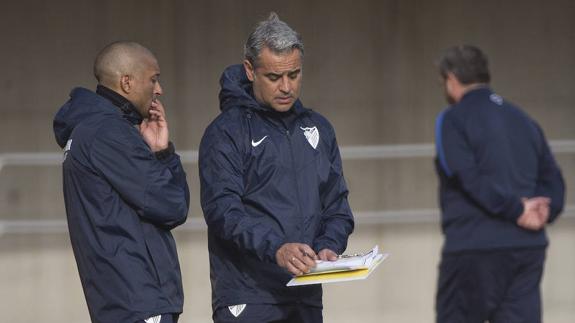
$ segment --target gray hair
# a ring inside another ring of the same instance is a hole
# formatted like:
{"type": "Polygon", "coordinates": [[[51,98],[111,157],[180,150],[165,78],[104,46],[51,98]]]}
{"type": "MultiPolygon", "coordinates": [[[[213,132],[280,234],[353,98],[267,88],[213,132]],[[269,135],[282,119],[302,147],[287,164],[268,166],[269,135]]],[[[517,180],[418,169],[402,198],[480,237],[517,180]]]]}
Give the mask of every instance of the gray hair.
{"type": "Polygon", "coordinates": [[[280,20],[278,16],[275,12],[271,12],[267,20],[261,21],[250,35],[244,47],[244,57],[255,67],[260,53],[264,47],[266,47],[276,54],[288,53],[295,49],[298,49],[302,58],[304,53],[304,46],[299,34],[284,22],[280,20]]]}

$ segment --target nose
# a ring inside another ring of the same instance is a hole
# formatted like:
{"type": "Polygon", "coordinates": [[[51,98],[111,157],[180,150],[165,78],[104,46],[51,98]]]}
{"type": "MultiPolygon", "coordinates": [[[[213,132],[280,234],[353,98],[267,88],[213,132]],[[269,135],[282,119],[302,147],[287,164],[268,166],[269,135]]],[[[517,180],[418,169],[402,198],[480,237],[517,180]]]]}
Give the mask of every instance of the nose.
{"type": "Polygon", "coordinates": [[[281,92],[285,94],[289,94],[291,91],[291,86],[289,78],[287,75],[284,75],[281,79],[279,88],[281,92]]]}
{"type": "Polygon", "coordinates": [[[163,90],[161,86],[159,81],[157,82],[156,83],[154,93],[158,96],[159,96],[163,94],[163,90]]]}

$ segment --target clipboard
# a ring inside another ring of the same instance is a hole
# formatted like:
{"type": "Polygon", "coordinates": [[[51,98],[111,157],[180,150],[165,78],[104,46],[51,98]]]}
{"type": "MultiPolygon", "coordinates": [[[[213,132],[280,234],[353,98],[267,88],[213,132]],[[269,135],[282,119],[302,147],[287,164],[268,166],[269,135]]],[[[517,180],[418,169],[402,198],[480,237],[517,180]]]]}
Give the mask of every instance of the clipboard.
{"type": "Polygon", "coordinates": [[[368,278],[373,271],[391,254],[387,253],[378,253],[378,248],[376,245],[370,252],[360,255],[344,256],[333,262],[326,262],[328,266],[317,266],[314,271],[303,275],[293,277],[286,285],[290,287],[314,284],[332,283],[348,281],[361,280],[368,278]]]}

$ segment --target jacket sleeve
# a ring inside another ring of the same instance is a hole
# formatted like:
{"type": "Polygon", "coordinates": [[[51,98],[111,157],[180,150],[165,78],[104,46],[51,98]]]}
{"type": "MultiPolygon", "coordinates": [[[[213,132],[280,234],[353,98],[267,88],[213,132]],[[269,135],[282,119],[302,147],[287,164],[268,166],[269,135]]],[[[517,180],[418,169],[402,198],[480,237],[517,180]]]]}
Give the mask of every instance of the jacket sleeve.
{"type": "Polygon", "coordinates": [[[213,125],[206,130],[200,146],[199,157],[199,167],[201,190],[201,204],[209,232],[217,237],[233,244],[239,249],[256,255],[260,260],[269,262],[276,263],[275,254],[285,240],[284,236],[267,223],[267,219],[250,215],[246,210],[242,201],[244,193],[243,168],[243,151],[241,143],[235,142],[242,139],[242,135],[230,133],[226,130],[213,125]]]}
{"type": "Polygon", "coordinates": [[[189,206],[189,191],[184,171],[178,155],[174,153],[159,161],[135,128],[123,126],[117,127],[109,126],[94,140],[90,153],[90,159],[96,170],[130,206],[134,208],[140,217],[158,226],[171,229],[185,222],[189,206]]]}
{"type": "Polygon", "coordinates": [[[544,196],[551,199],[550,210],[549,223],[553,222],[563,210],[565,197],[565,187],[563,178],[559,167],[558,166],[548,145],[543,132],[539,126],[537,127],[541,136],[542,148],[539,160],[539,166],[536,190],[535,193],[536,196],[544,196]]]}
{"type": "Polygon", "coordinates": [[[323,209],[322,210],[321,229],[320,234],[315,238],[313,249],[317,252],[327,248],[338,254],[343,253],[346,248],[349,235],[353,232],[354,226],[354,221],[351,209],[348,202],[348,191],[343,174],[341,158],[335,135],[333,128],[330,127],[331,132],[330,145],[330,167],[329,176],[327,182],[320,187],[320,195],[323,209]]]}
{"type": "Polygon", "coordinates": [[[443,111],[438,117],[436,123],[436,144],[437,154],[441,168],[448,178],[457,179],[463,189],[474,201],[491,215],[498,216],[513,222],[523,213],[523,204],[520,197],[515,195],[503,186],[494,172],[497,167],[500,157],[496,136],[492,134],[485,137],[482,147],[474,151],[467,140],[467,137],[462,125],[457,124],[447,111],[443,111]]]}

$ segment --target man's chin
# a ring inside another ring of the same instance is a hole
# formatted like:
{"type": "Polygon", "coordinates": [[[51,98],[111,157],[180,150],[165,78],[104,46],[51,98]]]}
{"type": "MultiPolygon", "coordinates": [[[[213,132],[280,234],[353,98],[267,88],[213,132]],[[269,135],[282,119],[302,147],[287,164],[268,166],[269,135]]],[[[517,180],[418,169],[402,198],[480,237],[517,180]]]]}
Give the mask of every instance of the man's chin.
{"type": "Polygon", "coordinates": [[[284,112],[288,111],[292,108],[293,104],[293,102],[292,102],[288,104],[275,104],[271,106],[273,110],[277,111],[278,112],[284,112]]]}

